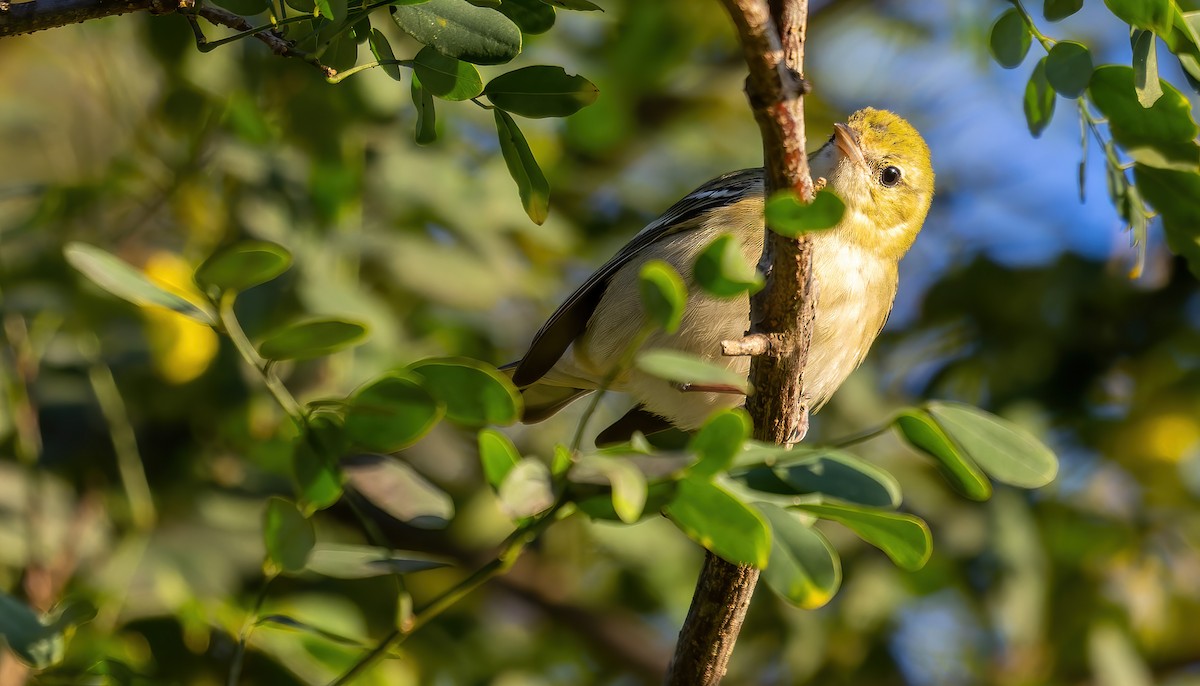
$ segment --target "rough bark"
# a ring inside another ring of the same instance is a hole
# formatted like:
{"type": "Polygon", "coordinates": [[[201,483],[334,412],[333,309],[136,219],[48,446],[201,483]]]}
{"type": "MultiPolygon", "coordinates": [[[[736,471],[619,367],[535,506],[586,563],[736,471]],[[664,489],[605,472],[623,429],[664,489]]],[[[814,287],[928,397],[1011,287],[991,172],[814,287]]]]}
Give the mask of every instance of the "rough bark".
{"type": "MultiPolygon", "coordinates": [[[[751,299],[751,335],[744,341],[725,344],[727,354],[754,353],[750,377],[756,392],[746,403],[754,422],[755,439],[784,444],[802,437],[807,428],[808,404],[803,392],[803,372],[807,359],[815,310],[815,285],[811,276],[812,249],[811,238],[792,239],[767,231],[760,267],[768,274],[766,287],[751,299]]],[[[806,158],[802,98],[807,86],[802,76],[808,0],[722,0],[736,27],[749,70],[746,86],[747,96],[762,134],[767,195],[790,188],[805,202],[811,202],[814,192],[806,158]]],[[[729,563],[708,553],[666,680],[669,686],[706,686],[721,682],[760,573],[754,568],[729,563]]]]}
{"type": "Polygon", "coordinates": [[[0,37],[18,35],[82,22],[93,19],[145,10],[160,13],[175,11],[179,6],[167,0],[33,0],[15,3],[4,0],[0,0],[0,37]]]}

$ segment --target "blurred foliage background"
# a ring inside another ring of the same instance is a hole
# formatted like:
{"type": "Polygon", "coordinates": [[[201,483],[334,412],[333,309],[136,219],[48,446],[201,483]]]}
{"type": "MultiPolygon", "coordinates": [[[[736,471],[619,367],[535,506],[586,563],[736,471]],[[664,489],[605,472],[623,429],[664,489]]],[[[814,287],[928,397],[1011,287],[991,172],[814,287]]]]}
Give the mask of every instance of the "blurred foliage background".
{"type": "MultiPolygon", "coordinates": [[[[238,315],[252,340],[305,312],[367,323],[371,338],[356,350],[280,368],[287,384],[302,400],[345,394],[380,372],[432,355],[465,355],[500,364],[513,360],[561,298],[638,229],[687,191],[719,173],[761,163],[759,136],[741,91],[744,68],[726,16],[714,1],[603,0],[604,13],[560,12],[552,32],[527,38],[520,64],[559,64],[597,84],[601,99],[568,119],[523,120],[521,125],[553,188],[549,219],[539,227],[526,218],[495,141],[491,114],[466,103],[438,103],[438,142],[417,147],[409,91],[376,68],[329,86],[312,67],[244,40],[201,55],[182,16],[127,15],[0,42],[0,298],[5,346],[0,372],[6,400],[0,419],[0,586],[44,611],[68,596],[90,599],[100,610],[67,644],[65,666],[80,670],[107,659],[112,683],[223,684],[261,577],[263,498],[290,491],[291,424],[223,338],[168,311],[133,307],[102,293],[66,265],[61,249],[74,239],[106,247],[175,290],[192,291],[191,270],[217,247],[245,237],[274,241],[293,251],[294,269],[238,299],[238,315]]],[[[898,307],[869,359],[815,420],[813,438],[840,436],[883,421],[899,406],[932,397],[972,402],[1030,426],[1061,455],[1057,483],[1034,494],[1003,489],[984,505],[955,498],[928,464],[890,436],[863,449],[905,483],[906,505],[933,525],[935,556],[924,570],[910,574],[835,526],[826,530],[844,556],[842,593],[820,611],[797,611],[760,589],[731,664],[730,684],[1094,684],[1109,686],[1200,683],[1200,357],[1200,288],[1152,227],[1142,276],[1127,277],[1137,255],[1105,191],[1105,171],[1095,146],[1078,200],[1079,126],[1066,100],[1039,140],[1030,138],[1021,112],[1025,72],[1004,71],[987,59],[988,28],[1003,2],[826,0],[810,3],[808,129],[815,144],[847,113],[866,105],[894,109],[918,126],[931,145],[939,188],[924,232],[904,264],[898,307]]],[[[551,528],[511,571],[420,631],[362,684],[630,684],[658,682],[689,601],[702,551],[661,518],[622,528],[575,517],[551,528]]],[[[480,474],[473,435],[443,425],[401,457],[452,497],[455,514],[446,530],[428,530],[371,513],[394,546],[449,557],[463,566],[407,576],[406,589],[419,601],[456,582],[511,530],[480,474]]],[[[275,581],[262,607],[368,643],[392,626],[400,592],[395,580],[300,577],[275,581]]],[[[350,663],[359,649],[283,626],[260,626],[250,638],[241,684],[322,684],[350,663]]],[[[1090,0],[1082,11],[1053,26],[1054,35],[1086,41],[1097,61],[1130,63],[1128,27],[1090,0]]],[[[509,431],[524,454],[545,455],[575,427],[577,407],[545,423],[509,431]]],[[[364,540],[345,501],[316,517],[318,539],[364,540]]],[[[8,655],[0,660],[0,683],[74,683],[68,677],[32,676],[8,655]]],[[[381,27],[400,57],[420,47],[391,26],[381,27]]],[[[627,410],[627,400],[613,396],[597,426],[627,410]]],[[[1176,65],[1163,63],[1164,78],[1184,83],[1176,65]]]]}

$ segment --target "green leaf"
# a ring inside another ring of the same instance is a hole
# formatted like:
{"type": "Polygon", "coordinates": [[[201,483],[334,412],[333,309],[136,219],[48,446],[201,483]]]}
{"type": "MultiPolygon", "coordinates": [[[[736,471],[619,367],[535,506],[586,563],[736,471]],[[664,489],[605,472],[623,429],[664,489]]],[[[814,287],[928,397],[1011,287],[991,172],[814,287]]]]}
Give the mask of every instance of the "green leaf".
{"type": "Polygon", "coordinates": [[[693,275],[698,285],[710,294],[717,297],[729,298],[756,292],[764,286],[764,280],[753,265],[748,264],[740,242],[733,234],[722,233],[706,246],[696,259],[693,269],[693,275]]]}
{"type": "Polygon", "coordinates": [[[1149,30],[1162,34],[1171,30],[1174,10],[1172,0],[1105,0],[1105,4],[1113,14],[1132,27],[1149,30]]]}
{"type": "Polygon", "coordinates": [[[335,23],[339,23],[347,17],[347,0],[314,0],[315,11],[319,16],[323,16],[335,23]]]}
{"type": "Polygon", "coordinates": [[[641,518],[647,501],[648,489],[646,478],[633,462],[625,458],[594,455],[581,456],[568,473],[571,480],[580,483],[606,483],[611,489],[612,510],[623,523],[634,523],[641,518]]]}
{"type": "Polygon", "coordinates": [[[642,267],[639,274],[639,289],[643,307],[651,321],[666,333],[675,333],[681,324],[687,300],[687,288],[677,271],[667,262],[658,259],[646,262],[642,267]]]}
{"type": "Polygon", "coordinates": [[[894,420],[895,426],[910,446],[934,459],[943,477],[962,495],[975,501],[985,501],[991,497],[992,487],[986,476],[973,461],[958,448],[927,413],[922,410],[907,410],[898,414],[894,420]]]}
{"type": "Polygon", "coordinates": [[[1159,81],[1162,94],[1151,107],[1145,107],[1139,102],[1135,86],[1134,70],[1130,67],[1115,65],[1106,65],[1095,69],[1089,91],[1092,101],[1107,119],[1112,136],[1134,159],[1145,164],[1153,164],[1153,160],[1144,158],[1139,149],[1148,148],[1157,151],[1160,157],[1175,158],[1181,149],[1186,149],[1193,162],[1197,159],[1195,139],[1200,130],[1191,117],[1191,109],[1186,97],[1168,83],[1159,81]]]}
{"type": "Polygon", "coordinates": [[[1136,30],[1131,38],[1133,55],[1134,84],[1138,102],[1145,108],[1151,107],[1163,94],[1158,73],[1157,56],[1156,52],[1157,40],[1153,32],[1142,30],[1136,30]]]}
{"type": "Polygon", "coordinates": [[[197,269],[194,277],[197,284],[202,288],[211,292],[235,291],[239,292],[274,279],[289,269],[292,263],[292,257],[289,251],[276,244],[263,241],[243,241],[229,246],[206,259],[197,269]]]}
{"type": "Polygon", "coordinates": [[[444,529],[455,514],[454,503],[444,491],[427,480],[407,464],[389,456],[370,454],[360,454],[342,461],[342,466],[348,484],[372,504],[392,517],[415,527],[425,529],[444,529]]]}
{"type": "MultiPolygon", "coordinates": [[[[369,45],[373,55],[379,62],[395,60],[395,55],[385,35],[377,29],[372,29],[369,35],[369,45]]],[[[395,64],[384,64],[380,66],[391,78],[397,81],[401,81],[401,77],[400,66],[395,64]]]]}
{"type": "Polygon", "coordinates": [[[995,415],[965,404],[937,401],[926,404],[928,413],[963,452],[991,477],[1003,483],[1026,488],[1036,488],[1050,483],[1057,473],[1058,463],[1053,452],[1022,427],[995,415]]]}
{"type": "MultiPolygon", "coordinates": [[[[901,489],[894,476],[882,469],[849,453],[836,450],[822,450],[797,459],[795,455],[789,457],[782,448],[773,446],[779,460],[794,459],[790,463],[772,467],[758,467],[736,475],[736,479],[755,491],[788,496],[804,496],[816,494],[841,501],[872,507],[895,508],[902,502],[901,489]]],[[[754,453],[757,458],[769,457],[773,453],[755,448],[754,453]]]]}
{"type": "Polygon", "coordinates": [[[344,429],[338,416],[327,413],[322,413],[309,417],[304,433],[296,442],[292,462],[292,472],[296,485],[298,498],[306,515],[334,504],[340,499],[342,492],[342,479],[336,463],[345,449],[344,429]]]}
{"type": "Polygon", "coordinates": [[[509,473],[522,459],[520,454],[511,440],[504,434],[492,429],[482,429],[478,435],[478,440],[481,463],[485,479],[493,489],[498,489],[509,473]]]}
{"type": "Polygon", "coordinates": [[[460,0],[429,0],[416,5],[390,7],[392,17],[399,27],[419,42],[436,50],[446,56],[477,64],[502,64],[510,61],[520,53],[523,44],[520,28],[497,10],[476,7],[460,0]]]}
{"type": "Polygon", "coordinates": [[[482,92],[483,86],[482,79],[477,69],[471,64],[442,54],[430,47],[424,47],[414,58],[414,72],[425,91],[440,98],[451,101],[468,100],[477,96],[482,92]]]}
{"type": "Polygon", "coordinates": [[[483,92],[496,107],[512,113],[531,118],[566,117],[591,104],[597,99],[599,92],[596,86],[580,75],[568,75],[561,66],[529,66],[505,73],[489,81],[483,92]]]}
{"type": "Polygon", "coordinates": [[[714,554],[732,563],[751,565],[760,569],[767,565],[771,549],[771,535],[765,519],[758,511],[745,504],[727,491],[706,479],[690,476],[679,481],[675,498],[665,507],[665,514],[686,535],[714,554]]]}
{"type": "Polygon", "coordinates": [[[1058,21],[1070,16],[1077,12],[1082,8],[1083,0],[1045,0],[1043,8],[1043,16],[1049,21],[1058,21]]]}
{"type": "Polygon", "coordinates": [[[1005,68],[1013,69],[1020,65],[1028,52],[1031,45],[1031,34],[1028,27],[1021,14],[1017,9],[1011,8],[1002,13],[992,25],[989,38],[989,45],[991,53],[996,62],[1005,68]]]}
{"type": "Polygon", "coordinates": [[[515,23],[526,34],[539,34],[544,33],[554,26],[556,15],[554,8],[538,0],[503,0],[498,9],[503,14],[515,23]]]}
{"type": "Polygon", "coordinates": [[[56,631],[43,624],[37,613],[29,606],[4,592],[0,591],[0,645],[6,644],[22,662],[38,670],[45,669],[62,661],[65,653],[65,638],[62,631],[56,631]]]}
{"type": "Polygon", "coordinates": [[[1149,204],[1161,214],[1168,247],[1176,254],[1185,257],[1192,273],[1200,279],[1200,208],[1195,201],[1200,195],[1200,174],[1155,168],[1137,163],[1134,168],[1134,178],[1149,204]]]}
{"type": "Polygon", "coordinates": [[[259,352],[264,358],[272,360],[300,360],[326,356],[363,342],[367,334],[366,328],[361,324],[333,318],[320,318],[291,323],[269,335],[259,346],[259,352]]]}
{"type": "Polygon", "coordinates": [[[639,353],[635,365],[642,371],[664,380],[683,385],[714,385],[725,386],[743,393],[750,394],[750,384],[746,378],[722,365],[710,362],[683,352],[667,349],[656,349],[639,353]]]}
{"type": "Polygon", "coordinates": [[[1053,116],[1055,104],[1055,94],[1046,78],[1045,71],[1047,58],[1042,58],[1036,65],[1026,88],[1024,96],[1024,110],[1029,130],[1035,138],[1040,137],[1053,116]]]}
{"type": "Polygon", "coordinates": [[[562,9],[580,11],[603,11],[601,7],[587,0],[541,0],[547,4],[562,9]]]}
{"type": "Polygon", "coordinates": [[[425,388],[446,407],[446,418],[464,426],[479,427],[490,425],[508,425],[517,422],[521,418],[522,406],[521,395],[506,376],[491,366],[473,359],[456,357],[425,360],[412,365],[408,368],[423,379],[425,388]]]}
{"type": "Polygon", "coordinates": [[[803,234],[832,228],[840,222],[845,210],[845,205],[837,195],[827,188],[817,192],[811,204],[803,204],[792,191],[786,190],[775,193],[766,203],[765,214],[768,226],[774,231],[785,236],[794,237],[803,234]]]}
{"type": "Polygon", "coordinates": [[[317,544],[308,557],[306,569],[322,576],[344,579],[357,579],[391,575],[401,575],[450,566],[449,562],[420,553],[367,546],[340,544],[317,544]]]}
{"type": "Polygon", "coordinates": [[[510,470],[498,490],[498,496],[501,508],[512,519],[520,521],[530,518],[550,508],[554,502],[553,484],[550,472],[546,465],[533,458],[524,458],[510,470]]]}
{"type": "Polygon", "coordinates": [[[414,72],[411,85],[411,96],[417,112],[417,116],[414,139],[418,145],[428,145],[437,140],[436,123],[436,114],[434,98],[422,85],[419,79],[414,72]]]}
{"type": "Polygon", "coordinates": [[[924,566],[932,552],[932,538],[927,524],[921,519],[911,515],[869,509],[848,505],[818,504],[795,505],[796,509],[845,525],[865,541],[879,548],[897,565],[908,570],[917,570],[924,566]]]}
{"type": "Polygon", "coordinates": [[[207,308],[203,308],[175,294],[161,288],[149,280],[144,274],[108,252],[87,244],[72,242],[65,246],[64,255],[67,262],[99,287],[112,294],[136,305],[164,307],[210,326],[215,324],[215,315],[207,308]]]}
{"type": "Polygon", "coordinates": [[[327,642],[359,649],[364,649],[368,646],[361,640],[345,636],[299,620],[286,615],[278,614],[269,614],[257,618],[254,623],[254,627],[263,627],[290,630],[312,635],[327,642]]]}
{"type": "Polygon", "coordinates": [[[550,190],[549,185],[541,169],[533,155],[522,133],[510,115],[502,110],[493,110],[500,148],[505,162],[511,176],[517,184],[523,207],[526,213],[535,224],[542,225],[548,216],[549,194],[550,190]]]}
{"type": "Polygon", "coordinates": [[[689,443],[688,450],[697,455],[698,461],[689,468],[689,473],[699,477],[711,477],[728,469],[737,454],[741,452],[744,443],[751,433],[752,425],[749,415],[740,408],[727,409],[709,418],[689,443]]]}
{"type": "Polygon", "coordinates": [[[293,502],[273,495],[268,499],[263,520],[263,532],[267,558],[272,565],[287,573],[298,573],[304,569],[308,556],[315,543],[315,533],[311,521],[304,516],[293,502]]]}
{"type": "Polygon", "coordinates": [[[784,509],[767,503],[755,503],[754,507],[764,516],[771,528],[771,549],[769,562],[761,575],[768,586],[790,603],[804,609],[815,609],[823,606],[835,595],[840,586],[842,575],[840,560],[835,550],[825,537],[795,514],[784,509]]]}
{"type": "MultiPolygon", "coordinates": [[[[611,491],[600,495],[582,497],[576,504],[580,511],[594,519],[601,520],[626,522],[614,509],[614,495],[611,491]]],[[[645,503],[642,507],[641,519],[660,512],[670,502],[674,499],[677,489],[677,481],[659,481],[652,483],[648,483],[645,503]]],[[[626,512],[624,516],[628,517],[630,513],[626,512]]]]}
{"type": "Polygon", "coordinates": [[[344,423],[346,436],[354,442],[371,450],[393,452],[409,446],[425,435],[444,414],[445,408],[426,388],[408,376],[389,374],[359,389],[349,400],[346,410],[344,423]]]}
{"type": "Polygon", "coordinates": [[[1056,92],[1068,98],[1078,98],[1085,92],[1093,70],[1093,64],[1090,53],[1084,45],[1071,41],[1059,41],[1050,50],[1046,58],[1045,73],[1046,79],[1056,92]]]}

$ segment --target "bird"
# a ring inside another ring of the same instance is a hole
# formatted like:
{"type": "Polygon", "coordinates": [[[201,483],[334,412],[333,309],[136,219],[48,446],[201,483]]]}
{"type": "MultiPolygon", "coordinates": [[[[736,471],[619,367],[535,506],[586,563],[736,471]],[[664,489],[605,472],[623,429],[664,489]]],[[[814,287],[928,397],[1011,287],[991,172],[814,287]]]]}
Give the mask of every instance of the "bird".
{"type": "MultiPolygon", "coordinates": [[[[750,358],[722,356],[721,341],[742,338],[750,327],[749,295],[723,299],[704,292],[691,276],[697,255],[720,234],[733,234],[749,264],[757,264],[764,244],[764,179],[762,167],[727,173],[698,187],[641,230],[570,295],[535,334],[525,356],[505,369],[524,398],[523,423],[540,422],[609,381],[607,389],[631,394],[638,404],[595,438],[597,445],[626,441],[636,430],[648,434],[674,427],[686,431],[697,429],[716,411],[744,404],[744,396],[723,390],[693,389],[658,378],[632,366],[616,370],[646,321],[639,296],[639,271],[649,260],[664,260],[682,275],[688,294],[681,324],[673,333],[658,329],[643,340],[642,349],[668,349],[687,353],[747,377],[750,358]]],[[[893,112],[867,107],[834,125],[833,135],[807,159],[813,176],[836,194],[846,206],[841,221],[832,228],[813,234],[813,275],[817,283],[814,327],[805,376],[805,393],[815,413],[861,363],[886,322],[898,289],[898,264],[921,231],[933,197],[934,178],[929,147],[912,124],[893,112]]]]}

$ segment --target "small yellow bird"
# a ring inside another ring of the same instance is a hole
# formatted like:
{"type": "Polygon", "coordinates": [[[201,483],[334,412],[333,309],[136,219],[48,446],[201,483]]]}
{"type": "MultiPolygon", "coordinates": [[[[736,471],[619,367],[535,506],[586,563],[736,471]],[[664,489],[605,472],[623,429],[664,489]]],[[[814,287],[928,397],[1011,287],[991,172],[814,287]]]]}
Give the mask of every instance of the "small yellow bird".
{"type": "MultiPolygon", "coordinates": [[[[510,371],[525,400],[524,422],[535,422],[547,418],[577,398],[599,388],[646,322],[639,296],[639,270],[648,260],[666,260],[683,276],[689,292],[681,326],[672,334],[657,330],[643,343],[643,349],[664,348],[686,352],[747,376],[750,358],[722,356],[720,341],[741,338],[749,328],[749,297],[717,298],[702,291],[691,276],[696,257],[718,235],[729,232],[739,239],[748,264],[757,264],[763,245],[763,169],[748,169],[720,176],[692,192],[647,226],[565,300],[535,336],[527,353],[510,371]]],[[[887,319],[898,288],[898,263],[920,232],[933,196],[934,178],[928,146],[913,126],[892,112],[867,108],[854,113],[845,124],[837,124],[828,143],[808,157],[813,178],[822,177],[845,204],[845,215],[836,227],[813,235],[813,267],[817,285],[816,316],[804,387],[815,412],[862,361],[887,319]]],[[[640,404],[598,436],[598,444],[622,440],[638,430],[648,433],[666,428],[696,429],[716,410],[741,405],[745,398],[731,393],[688,390],[630,367],[620,372],[609,388],[632,394],[640,404]]]]}

